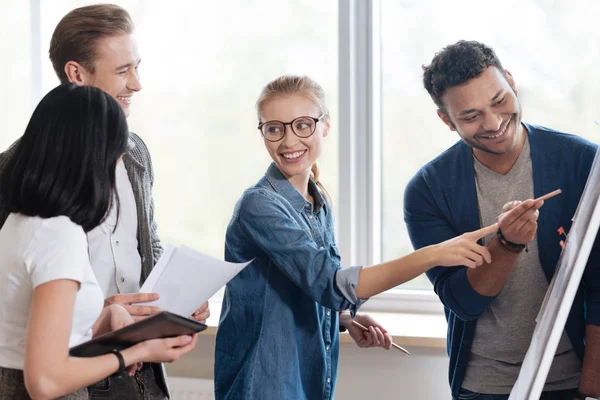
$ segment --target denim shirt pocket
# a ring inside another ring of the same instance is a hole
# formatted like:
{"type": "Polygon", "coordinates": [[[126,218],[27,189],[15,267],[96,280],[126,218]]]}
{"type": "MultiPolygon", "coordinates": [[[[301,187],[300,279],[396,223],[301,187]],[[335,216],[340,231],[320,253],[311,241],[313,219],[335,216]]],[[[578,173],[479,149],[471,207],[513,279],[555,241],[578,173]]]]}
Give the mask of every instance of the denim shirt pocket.
{"type": "Polygon", "coordinates": [[[338,248],[334,243],[330,244],[330,252],[334,258],[335,258],[339,261],[341,261],[341,257],[340,252],[338,248]]]}
{"type": "Polygon", "coordinates": [[[326,246],[328,246],[331,256],[339,261],[341,260],[340,252],[336,244],[335,237],[335,231],[332,229],[325,231],[325,235],[326,246]]]}

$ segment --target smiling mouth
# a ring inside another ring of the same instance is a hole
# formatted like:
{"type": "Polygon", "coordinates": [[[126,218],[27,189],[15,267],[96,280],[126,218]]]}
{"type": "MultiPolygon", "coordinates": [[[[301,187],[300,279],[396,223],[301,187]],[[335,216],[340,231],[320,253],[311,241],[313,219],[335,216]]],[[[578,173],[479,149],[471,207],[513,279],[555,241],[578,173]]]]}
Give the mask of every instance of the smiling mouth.
{"type": "Polygon", "coordinates": [[[297,159],[306,153],[307,150],[301,150],[303,151],[298,151],[290,153],[283,153],[281,154],[284,158],[289,160],[293,160],[297,159]]]}
{"type": "Polygon", "coordinates": [[[127,105],[129,105],[131,104],[131,100],[132,96],[117,96],[117,99],[121,102],[127,105]]]}
{"type": "Polygon", "coordinates": [[[480,135],[479,137],[483,139],[495,139],[500,138],[506,135],[509,126],[511,121],[512,121],[512,116],[507,122],[504,127],[499,133],[492,135],[480,135]]]}

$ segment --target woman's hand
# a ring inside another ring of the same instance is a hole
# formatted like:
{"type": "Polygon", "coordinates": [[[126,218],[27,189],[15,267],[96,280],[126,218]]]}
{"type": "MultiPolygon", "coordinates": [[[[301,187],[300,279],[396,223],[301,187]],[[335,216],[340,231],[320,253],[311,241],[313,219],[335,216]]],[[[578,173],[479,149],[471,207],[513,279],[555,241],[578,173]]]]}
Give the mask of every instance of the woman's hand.
{"type": "Polygon", "coordinates": [[[110,330],[113,331],[117,330],[134,323],[134,319],[124,307],[117,304],[113,304],[107,307],[110,309],[110,330]]]}
{"type": "Polygon", "coordinates": [[[169,363],[177,360],[193,350],[197,341],[197,334],[185,335],[173,338],[155,339],[145,341],[123,351],[123,356],[129,358],[130,354],[135,361],[161,363],[165,362],[169,363]]]}
{"type": "Polygon", "coordinates": [[[391,337],[387,330],[371,317],[366,314],[356,313],[354,320],[369,329],[366,331],[353,324],[348,311],[344,311],[340,317],[340,321],[347,328],[348,332],[358,346],[363,348],[368,347],[382,347],[388,350],[391,348],[392,342],[391,337]],[[345,318],[346,313],[349,318],[345,318]]]}
{"type": "Polygon", "coordinates": [[[104,307],[99,317],[92,328],[93,336],[94,337],[119,329],[134,322],[133,318],[125,308],[117,304],[112,304],[104,307]]]}
{"type": "Polygon", "coordinates": [[[487,247],[477,244],[478,240],[498,230],[498,224],[494,224],[473,232],[469,232],[436,245],[431,246],[433,253],[434,265],[450,267],[453,266],[464,266],[472,268],[482,265],[484,261],[491,264],[491,255],[487,247]]]}
{"type": "MultiPolygon", "coordinates": [[[[134,323],[134,319],[124,307],[117,304],[113,304],[107,307],[110,309],[110,330],[113,331],[117,330],[134,323]]],[[[142,364],[140,361],[139,363],[135,363],[127,367],[127,371],[129,376],[134,376],[136,372],[142,368],[142,364]]]]}

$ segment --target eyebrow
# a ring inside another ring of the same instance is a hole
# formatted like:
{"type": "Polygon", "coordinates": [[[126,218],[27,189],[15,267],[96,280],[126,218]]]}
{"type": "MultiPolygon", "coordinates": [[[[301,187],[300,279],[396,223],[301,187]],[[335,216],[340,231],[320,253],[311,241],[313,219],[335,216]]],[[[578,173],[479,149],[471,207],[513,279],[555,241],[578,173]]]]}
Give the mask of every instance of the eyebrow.
{"type": "MultiPolygon", "coordinates": [[[[135,64],[132,63],[128,63],[119,66],[115,68],[115,71],[129,68],[135,64]]],[[[141,58],[140,61],[139,59],[135,65],[135,66],[139,66],[140,62],[141,64],[141,58]]]]}
{"type": "MultiPolygon", "coordinates": [[[[462,116],[470,114],[479,111],[476,109],[467,109],[469,110],[464,110],[460,112],[459,111],[459,116],[462,116]]],[[[503,93],[504,92],[502,88],[501,90],[498,91],[491,100],[492,103],[496,101],[503,93]]]]}
{"type": "Polygon", "coordinates": [[[496,94],[491,100],[491,102],[495,102],[498,98],[499,96],[503,94],[504,91],[502,90],[503,89],[499,90],[496,94]]]}

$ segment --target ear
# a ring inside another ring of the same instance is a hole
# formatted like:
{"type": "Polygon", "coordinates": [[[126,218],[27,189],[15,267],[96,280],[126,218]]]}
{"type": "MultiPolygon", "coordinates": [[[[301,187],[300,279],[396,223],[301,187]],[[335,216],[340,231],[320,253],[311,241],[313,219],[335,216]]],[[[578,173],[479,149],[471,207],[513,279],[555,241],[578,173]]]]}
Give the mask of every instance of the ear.
{"type": "Polygon", "coordinates": [[[449,118],[442,110],[438,109],[437,112],[438,117],[448,126],[451,131],[455,131],[456,130],[454,126],[454,125],[449,118]]]}
{"type": "Polygon", "coordinates": [[[322,136],[323,138],[328,136],[330,129],[330,117],[328,117],[326,121],[323,121],[324,128],[323,130],[323,134],[322,136]]]}
{"type": "Polygon", "coordinates": [[[508,81],[510,85],[513,89],[516,94],[518,94],[518,90],[513,76],[512,75],[509,71],[505,69],[505,73],[508,81]]]}
{"type": "Polygon", "coordinates": [[[70,83],[74,83],[80,86],[83,85],[89,85],[93,80],[92,74],[80,64],[74,61],[70,61],[65,64],[64,71],[70,83]]]}

